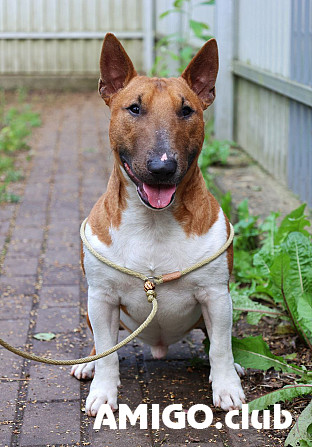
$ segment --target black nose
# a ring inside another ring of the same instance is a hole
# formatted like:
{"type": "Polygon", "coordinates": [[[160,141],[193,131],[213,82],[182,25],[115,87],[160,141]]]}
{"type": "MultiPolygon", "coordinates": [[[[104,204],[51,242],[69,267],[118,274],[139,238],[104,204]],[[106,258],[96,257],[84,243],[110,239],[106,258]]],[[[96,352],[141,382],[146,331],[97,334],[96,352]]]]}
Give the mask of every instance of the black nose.
{"type": "Polygon", "coordinates": [[[163,180],[167,179],[175,173],[177,169],[177,161],[172,157],[165,160],[161,160],[159,157],[148,160],[147,165],[148,171],[159,180],[163,180]]]}

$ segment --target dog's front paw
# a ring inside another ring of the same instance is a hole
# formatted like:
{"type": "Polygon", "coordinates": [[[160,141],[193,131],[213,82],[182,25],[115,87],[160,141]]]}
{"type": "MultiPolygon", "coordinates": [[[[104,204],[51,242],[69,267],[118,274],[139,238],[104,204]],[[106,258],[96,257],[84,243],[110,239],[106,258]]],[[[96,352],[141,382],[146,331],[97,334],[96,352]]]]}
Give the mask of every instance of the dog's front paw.
{"type": "Polygon", "coordinates": [[[101,405],[107,403],[112,407],[112,411],[116,411],[118,407],[117,402],[117,388],[118,384],[116,383],[101,381],[103,382],[95,381],[95,378],[91,385],[89,394],[86,401],[86,413],[90,416],[95,417],[101,405]]]}
{"type": "Polygon", "coordinates": [[[243,403],[245,403],[245,396],[241,385],[240,380],[235,370],[230,373],[228,373],[226,377],[219,375],[216,379],[212,378],[213,403],[215,407],[221,407],[224,411],[228,411],[241,408],[243,403]]]}
{"type": "Polygon", "coordinates": [[[93,360],[92,362],[79,364],[72,367],[71,372],[70,374],[79,380],[83,380],[92,379],[94,375],[95,366],[95,362],[93,360]]]}

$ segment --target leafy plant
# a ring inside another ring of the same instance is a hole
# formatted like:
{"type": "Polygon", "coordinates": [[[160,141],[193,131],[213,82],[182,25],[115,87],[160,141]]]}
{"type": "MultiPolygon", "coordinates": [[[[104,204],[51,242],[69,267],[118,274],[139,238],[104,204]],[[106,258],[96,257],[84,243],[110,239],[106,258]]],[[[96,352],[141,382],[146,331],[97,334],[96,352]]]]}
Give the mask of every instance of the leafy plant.
{"type": "MultiPolygon", "coordinates": [[[[312,349],[312,239],[306,228],[310,223],[305,214],[305,204],[301,205],[286,216],[278,226],[278,213],[271,213],[261,225],[258,217],[250,215],[247,199],[238,206],[238,221],[235,225],[236,235],[234,242],[235,251],[234,266],[236,281],[230,285],[235,323],[243,312],[247,314],[247,323],[257,324],[264,315],[286,321],[310,349],[312,349]]],[[[298,366],[288,362],[294,355],[281,357],[273,354],[261,336],[240,339],[232,338],[234,360],[246,368],[253,368],[266,371],[270,368],[294,375],[294,384],[273,391],[249,403],[249,411],[263,409],[278,402],[290,401],[295,398],[306,395],[312,395],[312,371],[308,371],[304,365],[298,366]]],[[[312,411],[310,403],[297,420],[284,445],[312,447],[312,411]]],[[[205,351],[209,351],[209,341],[205,340],[205,351]]],[[[229,195],[225,202],[228,207],[229,195]]]]}
{"type": "Polygon", "coordinates": [[[236,362],[246,368],[253,368],[266,371],[272,367],[277,371],[299,374],[304,377],[306,374],[306,369],[302,367],[298,367],[292,364],[288,364],[286,360],[271,353],[270,349],[261,336],[254,337],[245,337],[244,339],[232,338],[232,343],[233,355],[236,362]]]}
{"type": "MultiPolygon", "coordinates": [[[[296,385],[289,385],[279,389],[273,391],[259,398],[253,400],[249,402],[248,407],[249,412],[250,412],[256,409],[258,410],[262,410],[278,402],[290,401],[297,397],[308,395],[312,394],[312,384],[298,384],[296,385]]],[[[310,423],[312,419],[311,416],[310,423]]]]}
{"type": "MultiPolygon", "coordinates": [[[[182,21],[182,17],[185,17],[186,28],[178,33],[173,33],[163,37],[156,43],[156,51],[158,54],[155,59],[151,74],[166,77],[169,75],[168,58],[177,63],[179,73],[181,73],[188,64],[194,55],[196,51],[189,43],[192,37],[193,36],[204,41],[206,41],[212,37],[210,33],[208,32],[210,28],[208,24],[193,19],[193,6],[191,0],[176,0],[172,3],[172,7],[161,14],[158,18],[162,19],[171,14],[176,14],[180,16],[182,21]],[[173,45],[177,47],[177,51],[172,51],[171,48],[173,45]]],[[[201,5],[210,5],[214,4],[214,0],[196,3],[195,7],[201,5]]]]}
{"type": "MultiPolygon", "coordinates": [[[[312,267],[311,263],[312,255],[312,244],[311,237],[304,227],[310,224],[304,213],[305,205],[302,205],[284,218],[278,228],[276,223],[277,213],[271,214],[262,225],[257,225],[257,217],[249,216],[248,205],[245,200],[240,206],[239,211],[240,221],[234,226],[238,234],[234,244],[235,249],[234,268],[238,281],[241,285],[240,289],[232,285],[233,298],[234,306],[254,309],[254,299],[262,299],[269,303],[275,311],[272,316],[289,318],[296,331],[308,346],[312,349],[312,267]]],[[[265,315],[268,309],[263,309],[265,315]]],[[[260,320],[254,319],[255,324],[260,320]]]]}
{"type": "MultiPolygon", "coordinates": [[[[312,400],[302,412],[293,428],[291,430],[285,442],[285,447],[291,446],[294,447],[312,447],[312,400]]],[[[312,395],[312,389],[311,392],[312,395]]]]}

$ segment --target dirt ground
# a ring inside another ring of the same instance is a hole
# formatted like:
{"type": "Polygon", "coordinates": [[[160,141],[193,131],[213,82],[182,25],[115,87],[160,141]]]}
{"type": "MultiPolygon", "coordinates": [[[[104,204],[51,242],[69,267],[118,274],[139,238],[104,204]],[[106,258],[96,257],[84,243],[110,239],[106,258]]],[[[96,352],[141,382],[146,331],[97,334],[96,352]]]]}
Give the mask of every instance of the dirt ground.
{"type": "MultiPolygon", "coordinates": [[[[112,165],[112,155],[108,143],[109,112],[96,93],[59,94],[36,93],[27,98],[41,114],[43,125],[34,131],[30,143],[32,149],[30,162],[22,154],[18,161],[25,173],[25,181],[12,185],[11,189],[23,198],[18,204],[0,204],[0,233],[1,267],[0,336],[17,346],[26,347],[34,352],[58,358],[74,358],[89,354],[92,341],[85,321],[86,309],[86,282],[79,267],[79,225],[105,188],[112,165]],[[39,341],[32,337],[39,332],[53,332],[56,336],[52,341],[39,341]]],[[[120,350],[121,385],[119,403],[127,403],[132,410],[140,403],[159,404],[161,408],[173,403],[182,403],[186,410],[193,404],[204,403],[213,409],[215,425],[203,430],[188,427],[180,430],[168,429],[162,423],[157,431],[149,426],[145,431],[131,426],[126,430],[92,429],[94,421],[85,415],[84,406],[90,382],[80,382],[69,375],[70,368],[45,365],[23,360],[0,348],[0,446],[114,446],[215,446],[234,447],[240,445],[258,447],[282,445],[288,431],[268,430],[233,430],[224,426],[224,413],[213,408],[209,382],[209,366],[202,342],[204,334],[196,329],[183,340],[171,347],[165,360],[154,360],[148,348],[136,340],[120,350]],[[222,422],[222,429],[215,428],[216,422],[222,422]]],[[[250,208],[258,214],[265,215],[278,206],[284,214],[294,208],[299,201],[283,188],[283,197],[279,191],[269,204],[265,187],[275,182],[255,164],[235,162],[225,168],[216,170],[218,186],[232,191],[234,205],[246,197],[250,197],[250,208]]],[[[277,355],[298,352],[298,357],[292,361],[312,366],[311,354],[293,334],[282,335],[275,333],[275,321],[267,317],[257,326],[248,326],[243,317],[234,328],[234,334],[240,336],[261,334],[277,355]]],[[[269,371],[265,373],[249,369],[243,380],[247,401],[294,381],[294,376],[269,371]]],[[[296,418],[310,399],[298,399],[283,406],[296,418]]],[[[120,340],[126,336],[125,331],[120,330],[120,340]]]]}

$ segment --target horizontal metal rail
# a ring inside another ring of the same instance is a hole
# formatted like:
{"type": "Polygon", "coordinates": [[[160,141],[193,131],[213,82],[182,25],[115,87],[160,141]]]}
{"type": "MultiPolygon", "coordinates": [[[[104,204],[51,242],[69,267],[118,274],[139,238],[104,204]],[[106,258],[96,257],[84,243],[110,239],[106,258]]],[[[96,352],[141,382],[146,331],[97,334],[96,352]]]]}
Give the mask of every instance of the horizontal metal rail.
{"type": "Polygon", "coordinates": [[[256,84],[280,94],[308,106],[312,107],[312,88],[308,86],[274,74],[254,66],[249,65],[234,59],[233,64],[233,73],[237,76],[248,80],[256,84]]]}
{"type": "MultiPolygon", "coordinates": [[[[83,39],[81,40],[90,39],[102,39],[106,36],[106,32],[86,32],[83,31],[79,32],[0,32],[0,39],[5,40],[72,40],[83,39]]],[[[116,32],[112,31],[118,39],[143,39],[145,36],[143,31],[116,32]]]]}

